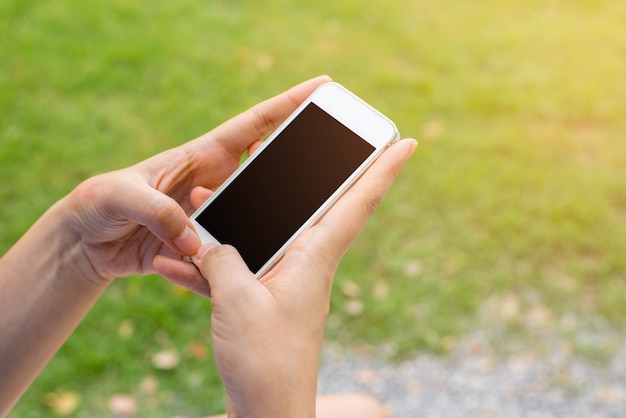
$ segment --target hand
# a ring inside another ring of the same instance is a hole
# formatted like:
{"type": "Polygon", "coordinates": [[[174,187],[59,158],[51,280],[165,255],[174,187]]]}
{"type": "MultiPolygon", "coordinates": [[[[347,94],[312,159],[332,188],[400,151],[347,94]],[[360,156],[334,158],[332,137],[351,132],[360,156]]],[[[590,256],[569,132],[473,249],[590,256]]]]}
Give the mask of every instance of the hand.
{"type": "Polygon", "coordinates": [[[387,149],[364,175],[331,209],[318,223],[303,233],[289,248],[279,263],[257,282],[233,247],[207,244],[198,253],[200,270],[211,286],[213,308],[212,317],[212,338],[216,364],[229,396],[229,417],[314,417],[318,362],[333,279],[339,261],[386,193],[400,169],[415,149],[416,141],[403,140],[387,149]]]}
{"type": "Polygon", "coordinates": [[[169,150],[131,167],[91,178],[80,185],[63,201],[71,218],[68,225],[74,236],[69,239],[80,241],[81,253],[86,257],[92,279],[108,281],[116,277],[157,272],[202,294],[208,295],[208,287],[193,265],[181,261],[181,255],[194,255],[201,244],[187,217],[192,208],[189,191],[198,186],[211,189],[222,183],[238,166],[242,154],[255,148],[263,138],[273,130],[320,84],[329,81],[329,77],[319,77],[303,83],[246,111],[199,138],[174,149],[169,150]]]}
{"type": "Polygon", "coordinates": [[[261,139],[278,126],[320,84],[329,81],[329,77],[320,77],[304,83],[245,112],[198,139],[158,155],[134,166],[87,180],[47,211],[0,259],[0,382],[0,416],[5,415],[30,383],[73,331],[113,278],[136,273],[143,274],[155,271],[204,295],[208,295],[209,286],[194,266],[181,260],[183,254],[196,254],[201,242],[191,228],[187,215],[200,195],[222,183],[238,166],[242,152],[253,151],[261,139]]]}

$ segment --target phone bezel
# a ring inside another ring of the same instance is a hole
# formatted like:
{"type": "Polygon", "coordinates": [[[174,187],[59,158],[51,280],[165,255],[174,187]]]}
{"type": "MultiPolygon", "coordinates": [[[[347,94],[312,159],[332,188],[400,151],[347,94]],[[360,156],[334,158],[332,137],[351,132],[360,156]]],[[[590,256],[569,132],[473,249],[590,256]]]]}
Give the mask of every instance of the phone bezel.
{"type": "MultiPolygon", "coordinates": [[[[310,103],[314,103],[331,116],[373,146],[375,150],[370,155],[348,178],[315,212],[281,247],[254,275],[259,278],[273,267],[291,243],[304,231],[321,218],[332,205],[367,169],[386,147],[399,138],[399,134],[395,124],[381,113],[341,85],[335,82],[329,82],[320,86],[268,137],[255,153],[250,156],[190,217],[191,221],[203,243],[221,243],[206,230],[196,219],[212,201],[216,199],[227,186],[247,168],[265,149],[302,111],[310,103]]],[[[188,261],[197,262],[196,257],[190,257],[188,261]]]]}

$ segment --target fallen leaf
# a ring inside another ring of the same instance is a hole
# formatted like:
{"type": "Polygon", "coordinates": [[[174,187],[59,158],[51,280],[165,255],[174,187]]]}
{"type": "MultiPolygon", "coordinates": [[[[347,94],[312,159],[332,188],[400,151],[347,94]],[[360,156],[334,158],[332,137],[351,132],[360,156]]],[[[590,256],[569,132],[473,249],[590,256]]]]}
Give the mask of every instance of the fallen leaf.
{"type": "Polygon", "coordinates": [[[521,303],[519,299],[516,295],[512,294],[508,294],[503,297],[498,308],[500,318],[505,322],[509,324],[519,324],[521,320],[521,303]]]}
{"type": "Polygon", "coordinates": [[[131,320],[125,320],[120,323],[120,324],[118,328],[118,336],[123,340],[128,340],[132,338],[135,329],[134,324],[131,320]]]}
{"type": "Polygon", "coordinates": [[[380,300],[385,299],[388,297],[389,293],[389,284],[385,281],[381,280],[376,282],[372,289],[372,294],[375,299],[380,300]]]}
{"type": "Polygon", "coordinates": [[[407,261],[404,267],[404,271],[406,276],[410,278],[414,278],[419,276],[422,272],[422,264],[419,260],[415,259],[414,259],[407,261]]]}
{"type": "Polygon", "coordinates": [[[142,379],[142,380],[140,384],[140,391],[145,394],[155,394],[158,390],[159,386],[159,382],[157,378],[153,376],[147,376],[142,379]]]}
{"type": "Polygon", "coordinates": [[[347,315],[352,316],[357,316],[361,315],[364,309],[364,305],[362,301],[360,300],[350,300],[345,303],[344,307],[344,311],[347,315]]]}
{"type": "Polygon", "coordinates": [[[67,416],[76,411],[80,404],[81,398],[78,393],[69,391],[62,391],[64,392],[53,393],[49,393],[44,396],[43,402],[54,411],[55,414],[59,416],[67,416]]]}
{"type": "Polygon", "coordinates": [[[192,358],[200,360],[206,358],[207,354],[207,349],[205,345],[200,342],[196,341],[194,341],[189,344],[188,349],[189,352],[192,358]]]}
{"type": "Polygon", "coordinates": [[[137,409],[137,405],[135,400],[132,396],[125,394],[116,394],[109,399],[108,405],[110,410],[115,416],[124,418],[131,417],[135,415],[137,409]]]}
{"type": "Polygon", "coordinates": [[[180,361],[180,357],[177,351],[173,349],[167,349],[155,353],[152,357],[152,363],[155,368],[162,370],[170,370],[175,369],[178,365],[180,361]]]}
{"type": "Polygon", "coordinates": [[[344,295],[350,298],[351,298],[355,299],[359,297],[361,293],[361,289],[359,285],[356,283],[352,281],[348,280],[341,282],[340,287],[341,290],[344,295]]]}
{"type": "Polygon", "coordinates": [[[459,270],[460,266],[458,262],[454,260],[451,259],[444,262],[441,268],[441,272],[442,276],[448,278],[453,276],[457,274],[459,270]]]}
{"type": "Polygon", "coordinates": [[[542,305],[534,305],[527,311],[526,318],[526,322],[528,326],[536,328],[548,328],[552,323],[552,314],[550,310],[546,307],[542,305]]]}
{"type": "Polygon", "coordinates": [[[444,125],[442,121],[438,119],[435,119],[430,121],[425,124],[422,133],[424,138],[430,140],[435,140],[439,138],[443,134],[444,130],[444,125]]]}

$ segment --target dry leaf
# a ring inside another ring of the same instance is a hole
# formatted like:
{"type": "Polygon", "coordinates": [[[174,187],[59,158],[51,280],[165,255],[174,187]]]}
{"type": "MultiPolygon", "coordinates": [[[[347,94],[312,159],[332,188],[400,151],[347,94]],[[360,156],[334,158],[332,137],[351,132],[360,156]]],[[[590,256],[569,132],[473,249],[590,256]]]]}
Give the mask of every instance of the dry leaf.
{"type": "Polygon", "coordinates": [[[550,310],[546,307],[542,305],[534,305],[527,311],[526,318],[526,322],[528,326],[539,328],[545,328],[549,327],[552,323],[552,314],[550,310]]]}
{"type": "Polygon", "coordinates": [[[180,357],[177,351],[173,349],[166,349],[168,350],[163,350],[156,353],[152,356],[152,363],[155,368],[162,370],[171,370],[177,367],[180,361],[180,357]]]}
{"type": "Polygon", "coordinates": [[[341,282],[340,286],[342,293],[346,296],[350,298],[356,299],[360,296],[361,292],[361,290],[360,286],[356,283],[352,281],[347,280],[342,282],[341,282]]]}
{"type": "Polygon", "coordinates": [[[507,323],[512,324],[516,324],[520,323],[521,317],[521,304],[519,299],[516,295],[512,294],[508,294],[501,300],[499,308],[499,313],[501,318],[507,323]]]}
{"type": "Polygon", "coordinates": [[[422,264],[419,260],[415,259],[406,262],[404,269],[405,275],[410,278],[414,278],[419,276],[422,272],[422,264]]]}
{"type": "Polygon", "coordinates": [[[441,273],[443,277],[448,278],[453,276],[457,274],[460,268],[460,267],[459,263],[455,260],[450,259],[444,262],[441,268],[441,273]]]}
{"type": "Polygon", "coordinates": [[[200,360],[206,358],[207,354],[207,349],[205,345],[200,342],[196,341],[194,341],[189,344],[188,349],[189,352],[192,358],[200,360]]]}
{"type": "Polygon", "coordinates": [[[44,399],[44,403],[54,411],[59,416],[67,416],[76,411],[80,404],[81,400],[80,395],[75,392],[66,391],[62,392],[45,394],[44,399]]]}
{"type": "Polygon", "coordinates": [[[140,391],[145,394],[155,394],[158,390],[159,386],[159,382],[157,378],[153,376],[147,376],[142,379],[142,380],[140,384],[140,391]]]}
{"type": "Polygon", "coordinates": [[[364,305],[362,301],[360,300],[350,300],[345,303],[344,308],[344,312],[349,315],[352,316],[357,316],[361,315],[364,309],[364,305]]]}
{"type": "Polygon", "coordinates": [[[380,300],[385,299],[388,297],[389,293],[389,284],[385,281],[380,280],[376,282],[372,289],[372,294],[374,298],[380,300]]]}
{"type": "Polygon", "coordinates": [[[134,333],[135,328],[134,327],[134,323],[130,320],[125,320],[120,323],[120,324],[118,328],[118,333],[119,337],[123,340],[127,340],[131,339],[134,333]]]}
{"type": "Polygon", "coordinates": [[[430,140],[435,140],[439,138],[443,134],[444,130],[444,125],[442,121],[437,119],[435,119],[426,123],[423,129],[423,138],[430,140]]]}
{"type": "Polygon", "coordinates": [[[115,416],[122,417],[131,417],[135,415],[137,409],[137,405],[135,400],[132,396],[125,394],[118,394],[113,396],[109,400],[108,405],[110,410],[115,416]]]}

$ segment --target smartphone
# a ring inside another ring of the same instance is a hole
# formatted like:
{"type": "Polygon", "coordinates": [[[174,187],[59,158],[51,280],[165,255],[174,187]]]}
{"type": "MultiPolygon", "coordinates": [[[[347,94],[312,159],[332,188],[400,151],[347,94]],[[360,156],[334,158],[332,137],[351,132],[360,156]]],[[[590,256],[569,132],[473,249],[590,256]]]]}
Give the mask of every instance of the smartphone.
{"type": "Polygon", "coordinates": [[[336,82],[329,82],[317,88],[264,142],[211,196],[190,218],[203,243],[212,242],[231,245],[236,248],[252,273],[259,278],[272,267],[298,235],[317,221],[346,190],[357,180],[389,144],[398,139],[399,133],[394,123],[336,82]]]}

